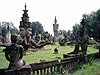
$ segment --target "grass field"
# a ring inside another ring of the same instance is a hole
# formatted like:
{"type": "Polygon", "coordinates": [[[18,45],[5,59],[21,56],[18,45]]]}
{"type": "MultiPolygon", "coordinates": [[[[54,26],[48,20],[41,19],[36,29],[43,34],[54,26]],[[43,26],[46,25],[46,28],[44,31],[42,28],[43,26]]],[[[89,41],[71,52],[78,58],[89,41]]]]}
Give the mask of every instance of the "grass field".
{"type": "MultiPolygon", "coordinates": [[[[46,61],[58,59],[56,58],[59,57],[62,59],[63,58],[63,54],[65,54],[73,51],[74,50],[74,46],[67,46],[69,45],[64,46],[60,46],[57,44],[55,45],[48,45],[44,47],[41,49],[37,49],[37,51],[33,51],[32,49],[29,49],[29,52],[28,50],[25,56],[24,54],[23,60],[27,61],[26,62],[26,64],[31,64],[32,63],[39,62],[41,60],[46,60],[46,61]],[[57,48],[58,48],[58,54],[54,54],[54,49],[57,48]]],[[[0,68],[7,68],[9,63],[5,58],[4,52],[2,52],[3,48],[1,46],[0,49],[0,68]]],[[[96,52],[98,52],[98,49],[95,49],[93,45],[89,45],[88,48],[87,54],[88,52],[88,54],[96,52]]]]}
{"type": "Polygon", "coordinates": [[[86,64],[79,66],[77,69],[69,71],[63,71],[63,73],[60,73],[56,72],[49,75],[100,75],[100,60],[96,61],[97,62],[93,61],[86,64]]]}
{"type": "Polygon", "coordinates": [[[74,71],[71,71],[70,74],[73,75],[100,75],[100,60],[98,61],[95,62],[95,61],[92,62],[91,60],[90,63],[85,64],[82,66],[80,66],[82,67],[74,71]]]}

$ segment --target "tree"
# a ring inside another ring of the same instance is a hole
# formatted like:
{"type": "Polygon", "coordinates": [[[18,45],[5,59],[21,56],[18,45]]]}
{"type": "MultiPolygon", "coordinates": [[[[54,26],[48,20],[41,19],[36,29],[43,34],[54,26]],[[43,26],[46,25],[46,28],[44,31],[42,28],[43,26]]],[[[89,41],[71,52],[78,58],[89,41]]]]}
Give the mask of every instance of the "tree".
{"type": "Polygon", "coordinates": [[[62,35],[67,34],[67,31],[63,29],[64,30],[59,30],[58,35],[58,36],[62,35]]]}
{"type": "Polygon", "coordinates": [[[0,35],[2,35],[2,33],[1,22],[0,23],[0,35]]]}
{"type": "Polygon", "coordinates": [[[71,36],[72,40],[75,40],[79,38],[80,31],[81,25],[76,23],[73,27],[73,28],[71,36]]]}
{"type": "Polygon", "coordinates": [[[10,22],[10,32],[14,34],[15,32],[15,34],[19,34],[19,32],[17,28],[16,28],[12,22],[10,22]]]}
{"type": "Polygon", "coordinates": [[[87,14],[82,14],[86,16],[88,23],[87,27],[88,25],[88,31],[89,37],[93,37],[96,41],[99,41],[100,39],[100,9],[95,12],[90,12],[92,13],[85,15],[87,14]]]}
{"type": "Polygon", "coordinates": [[[37,21],[38,22],[32,22],[32,36],[36,33],[34,32],[39,32],[37,33],[42,34],[44,31],[42,24],[37,21]]]}
{"type": "Polygon", "coordinates": [[[14,25],[12,22],[7,22],[3,21],[1,24],[2,34],[3,37],[6,37],[7,29],[7,28],[9,24],[10,31],[11,33],[15,33],[18,34],[18,30],[14,25]]]}
{"type": "Polygon", "coordinates": [[[67,32],[67,35],[70,39],[71,35],[71,31],[69,29],[67,32]]]}
{"type": "Polygon", "coordinates": [[[2,22],[1,29],[2,27],[2,36],[5,37],[6,37],[7,30],[6,27],[6,22],[4,22],[6,21],[2,22]]]}

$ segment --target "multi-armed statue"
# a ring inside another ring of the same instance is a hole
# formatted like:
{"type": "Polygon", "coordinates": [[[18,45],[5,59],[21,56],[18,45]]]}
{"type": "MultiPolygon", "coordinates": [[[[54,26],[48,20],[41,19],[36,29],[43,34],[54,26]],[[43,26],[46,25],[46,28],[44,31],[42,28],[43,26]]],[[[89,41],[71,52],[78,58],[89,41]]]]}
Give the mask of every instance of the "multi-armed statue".
{"type": "Polygon", "coordinates": [[[42,44],[38,44],[33,41],[32,38],[32,32],[31,23],[29,22],[29,18],[27,12],[29,11],[27,10],[26,9],[26,4],[25,6],[25,10],[23,10],[24,12],[22,19],[22,21],[20,21],[20,27],[19,25],[20,31],[20,35],[22,38],[22,40],[21,41],[17,40],[17,35],[13,34],[11,36],[11,43],[7,44],[9,43],[4,43],[0,44],[0,46],[2,46],[6,47],[3,51],[5,52],[5,56],[6,58],[10,63],[8,69],[12,70],[13,69],[18,69],[23,67],[24,65],[25,67],[25,61],[22,60],[22,58],[25,50],[26,52],[30,46],[33,46],[37,48],[40,48],[48,44],[52,44],[48,42],[43,42],[42,44]]]}
{"type": "Polygon", "coordinates": [[[40,48],[48,44],[51,44],[49,42],[45,42],[41,44],[37,44],[36,42],[32,40],[32,31],[31,22],[29,22],[28,12],[27,14],[28,10],[26,10],[26,3],[25,5],[25,10],[22,10],[25,12],[23,14],[22,21],[20,21],[20,27],[19,25],[20,33],[21,38],[22,36],[22,41],[18,43],[21,44],[23,46],[25,51],[29,49],[28,48],[31,46],[34,46],[36,48],[40,48]]]}

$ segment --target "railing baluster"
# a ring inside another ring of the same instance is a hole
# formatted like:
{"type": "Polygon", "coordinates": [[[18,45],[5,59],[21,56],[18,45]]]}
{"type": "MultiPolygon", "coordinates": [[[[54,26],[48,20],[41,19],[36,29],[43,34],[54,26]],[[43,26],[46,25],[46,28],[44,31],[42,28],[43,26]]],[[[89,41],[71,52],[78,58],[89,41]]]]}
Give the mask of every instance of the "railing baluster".
{"type": "Polygon", "coordinates": [[[50,71],[52,74],[52,67],[50,67],[50,71]]]}
{"type": "Polygon", "coordinates": [[[40,75],[42,75],[42,68],[40,71],[40,75]]]}
{"type": "Polygon", "coordinates": [[[54,71],[56,71],[56,66],[54,66],[54,71]]]}
{"type": "Polygon", "coordinates": [[[47,69],[47,73],[49,73],[49,66],[47,69]]]}
{"type": "Polygon", "coordinates": [[[44,74],[46,74],[46,67],[44,70],[44,74]]]}
{"type": "Polygon", "coordinates": [[[33,70],[33,75],[35,74],[35,70],[33,70]]]}
{"type": "Polygon", "coordinates": [[[39,75],[39,70],[37,70],[37,74],[39,75]]]}

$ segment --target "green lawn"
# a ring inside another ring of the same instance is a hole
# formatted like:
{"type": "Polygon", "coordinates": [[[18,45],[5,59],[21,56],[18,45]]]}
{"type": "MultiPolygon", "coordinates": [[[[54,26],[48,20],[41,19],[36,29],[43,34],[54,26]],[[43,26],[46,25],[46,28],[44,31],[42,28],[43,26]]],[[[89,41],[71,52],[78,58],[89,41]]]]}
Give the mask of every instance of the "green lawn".
{"type": "Polygon", "coordinates": [[[81,67],[81,68],[74,71],[71,71],[70,74],[73,75],[100,75],[100,60],[98,61],[95,62],[95,61],[92,62],[91,60],[90,63],[85,64],[82,66],[81,67]]]}
{"type": "Polygon", "coordinates": [[[75,70],[67,71],[63,71],[63,73],[60,73],[56,72],[49,75],[100,75],[100,60],[95,62],[93,60],[92,62],[82,65],[75,70]]]}
{"type": "MultiPolygon", "coordinates": [[[[41,60],[46,60],[46,61],[58,59],[56,58],[59,57],[63,58],[63,54],[65,54],[73,51],[74,50],[74,46],[67,46],[69,45],[64,46],[60,46],[57,44],[55,45],[48,45],[41,49],[39,49],[39,50],[34,52],[32,49],[29,49],[29,52],[28,50],[26,54],[23,58],[24,61],[25,59],[26,63],[27,64],[31,64],[32,63],[39,62],[41,60]],[[58,50],[58,54],[54,54],[54,49],[57,48],[58,48],[59,52],[58,50]]],[[[0,68],[7,68],[9,63],[5,58],[4,52],[2,52],[3,48],[1,46],[0,49],[0,68]]],[[[87,54],[88,52],[88,54],[91,53],[98,52],[98,49],[96,49],[92,46],[94,45],[90,45],[88,48],[87,54]]]]}

